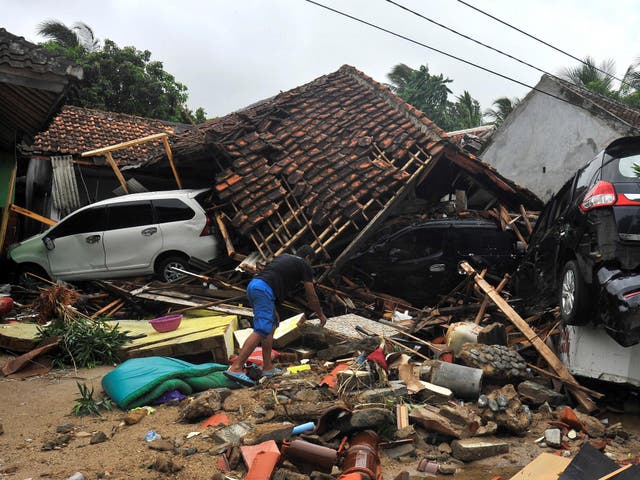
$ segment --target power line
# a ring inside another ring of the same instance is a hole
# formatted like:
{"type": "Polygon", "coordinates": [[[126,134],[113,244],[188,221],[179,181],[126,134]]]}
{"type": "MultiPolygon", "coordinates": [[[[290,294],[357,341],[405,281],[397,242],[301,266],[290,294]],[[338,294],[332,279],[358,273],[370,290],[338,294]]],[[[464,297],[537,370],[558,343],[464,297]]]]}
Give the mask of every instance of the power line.
{"type": "Polygon", "coordinates": [[[555,78],[559,78],[557,76],[541,68],[531,64],[512,55],[482,42],[436,21],[392,0],[386,0],[387,2],[392,4],[397,7],[402,9],[415,15],[450,32],[475,43],[491,50],[531,68],[555,78]]]}
{"type": "MultiPolygon", "coordinates": [[[[574,103],[566,99],[545,91],[513,78],[459,57],[441,50],[418,41],[406,36],[387,29],[367,21],[346,13],[312,0],[304,0],[307,2],[360,23],[364,24],[378,30],[441,54],[445,56],[461,62],[515,83],[563,102],[587,110],[589,110],[585,107],[574,103]]],[[[632,125],[628,125],[634,128],[632,125]]]]}
{"type": "Polygon", "coordinates": [[[528,33],[523,30],[508,23],[462,0],[456,0],[460,3],[494,20],[528,37],[579,62],[588,67],[596,70],[601,73],[630,87],[636,88],[628,83],[623,79],[620,79],[608,72],[599,68],[594,64],[591,64],[543,40],[528,33]]]}

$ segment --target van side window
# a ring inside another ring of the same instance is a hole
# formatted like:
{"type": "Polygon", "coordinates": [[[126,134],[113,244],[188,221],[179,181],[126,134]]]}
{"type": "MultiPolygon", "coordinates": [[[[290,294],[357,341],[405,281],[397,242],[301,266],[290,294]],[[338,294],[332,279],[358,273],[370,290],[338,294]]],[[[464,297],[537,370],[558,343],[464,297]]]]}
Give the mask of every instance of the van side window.
{"type": "Polygon", "coordinates": [[[103,231],[105,226],[105,207],[94,207],[71,215],[62,221],[53,229],[49,235],[52,238],[61,238],[72,235],[94,232],[103,231]]]}
{"type": "Polygon", "coordinates": [[[166,199],[156,199],[152,200],[156,214],[158,223],[164,223],[187,220],[191,219],[195,216],[195,212],[187,205],[178,199],[172,198],[168,198],[166,199]]]}
{"type": "Polygon", "coordinates": [[[141,202],[124,202],[111,205],[108,206],[108,224],[106,230],[113,230],[147,225],[154,224],[152,208],[150,201],[143,201],[141,202]]]}

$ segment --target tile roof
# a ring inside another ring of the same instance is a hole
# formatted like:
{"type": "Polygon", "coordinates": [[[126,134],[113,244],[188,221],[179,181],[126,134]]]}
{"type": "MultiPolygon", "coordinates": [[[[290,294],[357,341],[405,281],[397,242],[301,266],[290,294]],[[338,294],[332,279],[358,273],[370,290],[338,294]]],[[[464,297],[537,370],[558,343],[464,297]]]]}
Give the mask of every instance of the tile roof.
{"type": "Polygon", "coordinates": [[[536,196],[502,177],[489,166],[468,155],[446,138],[446,133],[419,111],[396,96],[386,87],[347,64],[335,72],[242,110],[205,123],[177,138],[172,150],[180,169],[180,163],[209,161],[222,167],[216,177],[215,189],[234,226],[244,233],[250,233],[268,219],[280,224],[279,210],[285,202],[299,202],[304,215],[315,225],[331,225],[334,219],[347,217],[357,229],[369,222],[363,207],[373,203],[382,206],[405,184],[415,170],[415,163],[409,168],[412,159],[440,156],[444,150],[448,150],[449,161],[499,192],[520,203],[536,202],[536,196]]]}
{"type": "MultiPolygon", "coordinates": [[[[182,132],[193,127],[177,123],[125,114],[104,111],[74,106],[65,106],[55,119],[47,130],[37,135],[33,146],[34,150],[44,154],[67,155],[79,155],[83,152],[116,144],[163,132],[182,132]]],[[[164,151],[160,141],[156,141],[133,146],[122,150],[114,151],[112,155],[120,166],[130,165],[157,153],[164,151]]]]}
{"type": "Polygon", "coordinates": [[[32,136],[45,127],[57,110],[64,98],[64,93],[71,83],[82,78],[82,68],[27,41],[0,28],[0,149],[10,148],[15,143],[30,142],[32,136]]]}
{"type": "Polygon", "coordinates": [[[32,43],[27,41],[23,38],[12,34],[3,28],[0,28],[0,66],[7,67],[35,72],[42,74],[52,74],[60,76],[71,76],[77,79],[82,79],[82,68],[74,63],[59,56],[55,56],[46,50],[32,43]]]}

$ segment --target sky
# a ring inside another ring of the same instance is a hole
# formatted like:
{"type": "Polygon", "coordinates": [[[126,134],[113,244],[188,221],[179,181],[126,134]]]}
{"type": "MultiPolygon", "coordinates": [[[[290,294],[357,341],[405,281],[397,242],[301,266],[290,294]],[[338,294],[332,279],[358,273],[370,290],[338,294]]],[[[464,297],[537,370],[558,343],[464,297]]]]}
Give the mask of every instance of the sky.
{"type": "MultiPolygon", "coordinates": [[[[203,107],[209,118],[224,115],[337,70],[344,64],[352,65],[379,82],[388,82],[387,75],[394,65],[403,63],[415,68],[427,63],[432,74],[441,73],[454,80],[449,86],[456,96],[467,90],[486,109],[499,97],[523,97],[530,89],[320,8],[303,0],[183,0],[179,1],[107,0],[96,2],[69,0],[0,0],[3,20],[0,26],[35,43],[45,40],[36,34],[38,23],[52,18],[69,25],[79,21],[89,24],[99,39],[109,38],[121,46],[131,46],[152,52],[152,60],[162,61],[166,71],[189,88],[188,108],[203,107]]],[[[469,3],[579,58],[589,55],[598,60],[614,59],[619,77],[640,55],[640,8],[635,0],[598,1],[594,0],[464,0],[469,3]]],[[[385,0],[316,0],[321,3],[513,78],[534,87],[542,73],[461,38],[403,10],[385,0]]],[[[455,0],[394,0],[399,3],[462,33],[506,52],[552,74],[559,74],[566,66],[577,66],[578,62],[502,25],[455,0]]]]}

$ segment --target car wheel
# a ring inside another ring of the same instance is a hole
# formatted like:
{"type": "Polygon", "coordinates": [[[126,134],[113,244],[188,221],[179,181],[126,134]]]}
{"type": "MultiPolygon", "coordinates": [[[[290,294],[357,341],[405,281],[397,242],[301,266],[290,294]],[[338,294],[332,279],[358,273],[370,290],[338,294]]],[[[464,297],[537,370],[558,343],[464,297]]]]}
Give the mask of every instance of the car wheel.
{"type": "Polygon", "coordinates": [[[184,274],[174,271],[173,267],[185,270],[187,269],[188,261],[186,257],[177,255],[164,258],[157,265],[156,271],[161,280],[165,282],[172,282],[184,277],[184,274]]]}
{"type": "Polygon", "coordinates": [[[39,288],[49,286],[44,280],[49,280],[49,277],[45,271],[39,266],[32,264],[27,264],[25,265],[19,265],[18,272],[17,283],[28,289],[36,290],[39,288]]]}
{"type": "Polygon", "coordinates": [[[584,282],[578,266],[576,262],[572,260],[566,263],[560,278],[559,295],[559,302],[562,321],[568,325],[584,325],[588,323],[589,318],[587,312],[587,286],[584,282]]]}

